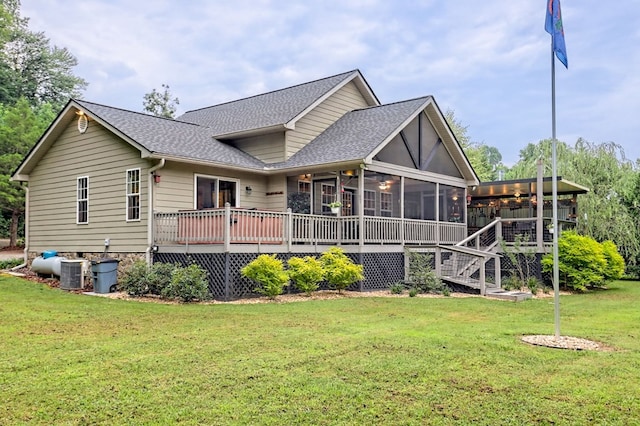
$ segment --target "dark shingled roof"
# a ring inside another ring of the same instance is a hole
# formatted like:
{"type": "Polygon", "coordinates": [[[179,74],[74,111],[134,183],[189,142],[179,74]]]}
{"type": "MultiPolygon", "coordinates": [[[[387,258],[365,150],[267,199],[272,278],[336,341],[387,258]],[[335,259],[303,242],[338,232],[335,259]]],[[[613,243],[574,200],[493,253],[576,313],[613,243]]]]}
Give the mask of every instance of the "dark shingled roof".
{"type": "Polygon", "coordinates": [[[345,73],[247,98],[187,112],[176,119],[182,121],[197,124],[211,129],[211,133],[216,136],[282,125],[290,121],[319,99],[338,85],[360,71],[354,70],[345,73]]]}
{"type": "Polygon", "coordinates": [[[152,153],[183,158],[191,160],[210,162],[250,169],[264,169],[265,164],[252,156],[213,138],[210,129],[191,124],[97,104],[85,101],[75,100],[77,104],[86,110],[88,114],[100,119],[152,153]]]}
{"type": "Polygon", "coordinates": [[[339,162],[363,160],[367,157],[381,144],[389,137],[400,130],[400,126],[413,114],[423,107],[431,97],[427,96],[411,100],[356,110],[347,113],[294,155],[288,161],[272,166],[282,168],[290,168],[310,166],[339,162]]]}

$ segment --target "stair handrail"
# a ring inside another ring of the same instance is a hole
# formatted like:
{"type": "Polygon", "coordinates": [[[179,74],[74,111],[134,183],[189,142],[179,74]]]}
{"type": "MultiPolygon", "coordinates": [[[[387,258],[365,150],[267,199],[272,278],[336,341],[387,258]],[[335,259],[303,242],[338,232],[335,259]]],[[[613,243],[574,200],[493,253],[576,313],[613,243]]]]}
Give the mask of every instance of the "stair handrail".
{"type": "MultiPolygon", "coordinates": [[[[496,227],[502,220],[499,216],[493,220],[493,221],[461,241],[455,244],[457,246],[465,246],[469,242],[475,239],[476,243],[475,245],[477,249],[479,246],[479,239],[481,235],[492,227],[496,227]]],[[[489,247],[492,248],[498,242],[496,237],[496,241],[489,247]]]]}

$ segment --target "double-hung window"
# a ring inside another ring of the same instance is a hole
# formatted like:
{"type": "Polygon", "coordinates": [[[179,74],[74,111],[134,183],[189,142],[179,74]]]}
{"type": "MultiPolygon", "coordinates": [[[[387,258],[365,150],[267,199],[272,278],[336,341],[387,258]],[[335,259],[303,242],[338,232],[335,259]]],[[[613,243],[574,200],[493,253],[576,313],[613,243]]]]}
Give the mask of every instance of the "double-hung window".
{"type": "Polygon", "coordinates": [[[126,171],[126,221],[140,221],[140,168],[135,169],[130,169],[126,171]]]}
{"type": "Polygon", "coordinates": [[[77,224],[88,224],[88,216],[89,208],[88,204],[89,200],[89,176],[77,177],[77,224]]]}

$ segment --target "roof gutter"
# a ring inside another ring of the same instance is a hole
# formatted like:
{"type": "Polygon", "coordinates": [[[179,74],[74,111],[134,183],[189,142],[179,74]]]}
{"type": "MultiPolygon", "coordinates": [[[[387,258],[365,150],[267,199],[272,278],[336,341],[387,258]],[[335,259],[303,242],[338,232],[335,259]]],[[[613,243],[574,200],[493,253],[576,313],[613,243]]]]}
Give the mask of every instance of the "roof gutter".
{"type": "Polygon", "coordinates": [[[148,178],[148,207],[147,230],[148,241],[147,248],[145,252],[145,259],[147,264],[151,266],[151,253],[153,249],[154,237],[154,182],[155,172],[165,166],[166,162],[165,158],[161,158],[157,164],[149,169],[148,178]]]}

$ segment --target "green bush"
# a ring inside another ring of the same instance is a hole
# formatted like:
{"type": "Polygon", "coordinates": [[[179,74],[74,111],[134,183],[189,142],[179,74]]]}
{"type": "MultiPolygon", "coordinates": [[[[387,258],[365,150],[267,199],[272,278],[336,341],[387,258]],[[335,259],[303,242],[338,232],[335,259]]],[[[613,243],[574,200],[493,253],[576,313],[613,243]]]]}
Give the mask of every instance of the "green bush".
{"type": "Polygon", "coordinates": [[[604,276],[606,280],[616,280],[621,278],[625,271],[625,262],[623,257],[619,253],[616,245],[611,241],[604,241],[601,245],[607,263],[604,272],[604,276]]]}
{"type": "Polygon", "coordinates": [[[150,294],[153,295],[162,295],[162,291],[170,284],[172,273],[179,265],[158,262],[149,267],[144,260],[138,260],[128,268],[119,284],[119,289],[134,297],[137,297],[150,294]]]}
{"type": "Polygon", "coordinates": [[[308,295],[317,290],[319,286],[319,282],[323,280],[324,276],[324,271],[321,263],[315,257],[307,256],[303,258],[295,257],[290,258],[287,263],[289,268],[288,271],[289,278],[293,281],[297,289],[304,292],[308,295]]]}
{"type": "Polygon", "coordinates": [[[164,298],[177,299],[183,302],[189,302],[197,300],[207,300],[210,296],[208,288],[207,272],[197,264],[192,264],[186,267],[179,267],[172,270],[171,279],[168,285],[162,289],[161,294],[164,298]]]}
{"type": "Polygon", "coordinates": [[[329,284],[340,292],[348,287],[352,284],[359,281],[364,280],[363,266],[352,262],[345,254],[343,250],[337,247],[332,247],[321,255],[320,261],[325,271],[325,278],[329,284]]]}
{"type": "Polygon", "coordinates": [[[254,260],[241,269],[242,276],[251,279],[260,285],[254,290],[270,298],[274,298],[283,293],[284,287],[288,285],[289,279],[289,275],[285,272],[282,260],[277,259],[275,254],[272,255],[264,254],[259,256],[254,260]]]}
{"type": "Polygon", "coordinates": [[[157,295],[161,295],[164,288],[170,285],[173,271],[181,266],[177,264],[156,262],[151,267],[148,277],[148,290],[150,294],[157,295]]]}
{"type": "Polygon", "coordinates": [[[131,265],[125,272],[123,277],[118,284],[119,289],[127,293],[128,295],[136,297],[149,294],[149,278],[150,270],[146,262],[141,260],[138,260],[131,265]]]}
{"type": "Polygon", "coordinates": [[[18,259],[10,259],[2,261],[0,261],[0,270],[6,269],[10,269],[16,266],[21,265],[24,261],[23,257],[18,259]]]}
{"type": "Polygon", "coordinates": [[[419,290],[418,289],[414,287],[409,290],[409,297],[416,297],[419,292],[419,290]]]}
{"type": "MultiPolygon", "coordinates": [[[[564,231],[558,241],[559,274],[560,284],[567,288],[582,291],[586,290],[589,287],[599,287],[605,285],[605,277],[604,272],[607,266],[607,261],[603,251],[602,245],[590,237],[579,235],[573,231],[564,231]]],[[[542,260],[542,264],[544,272],[551,272],[553,269],[553,258],[552,254],[546,254],[542,260]]]]}
{"type": "Polygon", "coordinates": [[[408,251],[409,257],[409,262],[408,281],[423,293],[439,293],[448,288],[436,274],[432,267],[433,257],[431,253],[420,253],[408,251]]]}
{"type": "Polygon", "coordinates": [[[501,286],[503,289],[508,291],[511,290],[520,290],[522,286],[522,283],[520,279],[516,274],[514,271],[511,271],[510,275],[509,275],[503,279],[502,278],[501,286]]]}

